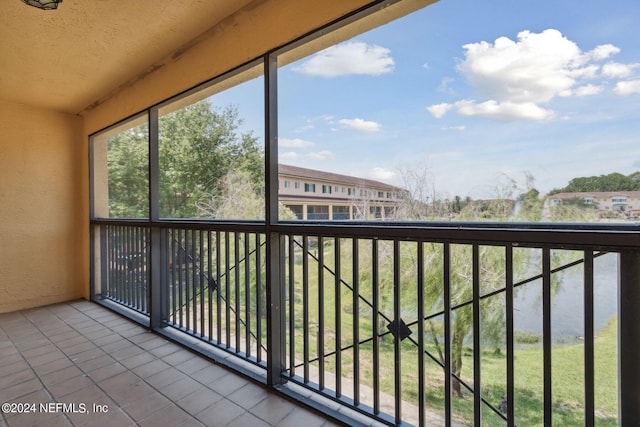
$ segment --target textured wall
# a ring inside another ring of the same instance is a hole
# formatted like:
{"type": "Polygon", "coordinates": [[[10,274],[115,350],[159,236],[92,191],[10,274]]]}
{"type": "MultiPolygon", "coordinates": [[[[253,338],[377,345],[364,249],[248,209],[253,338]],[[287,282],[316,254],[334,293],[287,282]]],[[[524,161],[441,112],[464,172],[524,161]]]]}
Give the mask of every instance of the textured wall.
{"type": "Polygon", "coordinates": [[[83,297],[88,280],[87,232],[88,228],[86,189],[86,151],[83,147],[81,119],[76,116],[35,109],[19,104],[0,101],[0,313],[83,297]]]}

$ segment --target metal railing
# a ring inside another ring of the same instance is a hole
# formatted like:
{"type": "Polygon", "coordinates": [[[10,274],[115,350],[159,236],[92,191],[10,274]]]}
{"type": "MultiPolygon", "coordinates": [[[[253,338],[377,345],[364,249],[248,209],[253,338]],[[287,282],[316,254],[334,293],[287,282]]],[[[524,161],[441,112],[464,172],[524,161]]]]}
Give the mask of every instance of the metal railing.
{"type": "Polygon", "coordinates": [[[202,230],[194,229],[167,228],[163,230],[162,249],[163,262],[162,289],[167,293],[163,299],[166,304],[165,324],[237,354],[242,354],[242,358],[258,363],[265,362],[266,341],[264,329],[265,303],[264,253],[265,235],[258,233],[202,230]]]}
{"type": "Polygon", "coordinates": [[[145,315],[149,315],[148,293],[149,287],[149,228],[144,226],[111,224],[101,228],[101,239],[102,245],[100,253],[102,262],[100,297],[108,299],[123,305],[128,308],[145,315]]]}
{"type": "MultiPolygon", "coordinates": [[[[489,225],[467,227],[387,224],[285,224],[267,229],[259,224],[155,223],[146,227],[112,221],[93,221],[100,230],[100,296],[150,316],[149,307],[154,307],[151,289],[156,289],[162,327],[175,329],[277,375],[264,379],[269,386],[291,382],[340,405],[388,425],[525,425],[522,394],[527,393],[527,410],[539,413],[539,424],[549,425],[565,423],[568,412],[588,426],[594,425],[597,413],[595,374],[596,334],[594,323],[596,260],[607,253],[621,254],[620,270],[612,273],[638,283],[637,235],[609,230],[580,229],[567,233],[552,225],[543,230],[489,225]],[[556,390],[560,344],[554,342],[554,295],[566,270],[580,276],[584,326],[579,345],[582,352],[580,381],[570,386],[579,388],[580,401],[569,401],[556,390]],[[539,382],[524,390],[518,380],[518,354],[523,346],[516,341],[517,300],[519,289],[534,287],[540,296],[539,382]],[[155,265],[149,247],[157,244],[158,284],[152,286],[148,272],[155,265]]],[[[640,394],[640,387],[624,379],[632,362],[624,362],[622,354],[639,346],[627,340],[620,348],[620,382],[614,388],[640,394]]],[[[623,323],[635,305],[628,301],[619,311],[620,336],[638,337],[637,325],[623,323]]],[[[620,395],[620,415],[636,396],[620,395]]],[[[619,423],[618,414],[609,413],[605,423],[619,423]]],[[[623,297],[624,284],[615,284],[623,297]]]]}

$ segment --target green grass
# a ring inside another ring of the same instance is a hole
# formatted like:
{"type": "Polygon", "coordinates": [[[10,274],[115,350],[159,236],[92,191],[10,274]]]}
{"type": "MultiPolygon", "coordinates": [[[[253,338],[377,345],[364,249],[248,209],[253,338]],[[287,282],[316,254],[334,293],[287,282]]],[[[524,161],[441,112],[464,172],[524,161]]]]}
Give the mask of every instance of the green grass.
{"type": "MultiPolygon", "coordinates": [[[[581,343],[553,348],[552,352],[553,408],[554,425],[569,426],[584,426],[584,347],[581,343]]],[[[514,357],[515,367],[515,406],[516,424],[523,426],[543,426],[544,394],[543,389],[542,348],[529,348],[515,349],[514,357]]],[[[595,400],[597,424],[604,426],[616,426],[618,406],[617,361],[617,322],[614,318],[598,335],[595,341],[595,400]]],[[[506,357],[504,351],[497,353],[493,350],[483,352],[481,363],[483,397],[497,407],[502,400],[506,389],[506,357]]],[[[427,393],[427,405],[432,408],[442,408],[444,404],[443,376],[439,367],[432,363],[426,379],[430,387],[427,393]]],[[[453,412],[458,420],[468,424],[473,424],[473,395],[465,390],[463,399],[453,398],[453,412]]],[[[462,376],[469,384],[473,384],[473,355],[470,349],[464,352],[462,376]]],[[[492,413],[489,408],[483,407],[483,425],[505,425],[504,420],[492,413]]],[[[403,390],[416,390],[415,371],[409,368],[412,374],[403,377],[403,390]]],[[[382,353],[385,363],[392,363],[392,352],[387,349],[382,353]]],[[[394,386],[390,381],[385,383],[385,388],[394,386]]]]}

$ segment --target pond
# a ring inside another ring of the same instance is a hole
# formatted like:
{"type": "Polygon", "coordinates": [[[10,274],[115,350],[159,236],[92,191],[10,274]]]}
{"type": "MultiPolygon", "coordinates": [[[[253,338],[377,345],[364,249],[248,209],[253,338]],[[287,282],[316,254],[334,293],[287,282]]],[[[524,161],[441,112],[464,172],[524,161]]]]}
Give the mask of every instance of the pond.
{"type": "MultiPolygon", "coordinates": [[[[554,342],[570,342],[579,339],[584,335],[584,306],[583,271],[582,264],[557,273],[560,284],[558,290],[552,297],[552,333],[554,342]]],[[[617,313],[617,298],[618,254],[611,253],[599,257],[594,260],[594,327],[596,333],[606,326],[617,313]]],[[[542,280],[537,280],[518,288],[514,301],[514,330],[530,332],[536,334],[542,334],[542,280]]]]}

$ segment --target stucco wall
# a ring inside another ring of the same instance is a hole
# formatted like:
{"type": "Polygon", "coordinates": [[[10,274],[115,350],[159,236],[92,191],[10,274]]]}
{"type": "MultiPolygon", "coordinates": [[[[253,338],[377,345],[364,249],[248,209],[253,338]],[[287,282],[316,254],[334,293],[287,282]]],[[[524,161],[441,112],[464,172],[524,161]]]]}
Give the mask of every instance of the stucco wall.
{"type": "Polygon", "coordinates": [[[86,295],[88,283],[88,222],[86,181],[87,157],[82,136],[82,123],[79,117],[25,106],[0,100],[0,313],[79,298],[86,295]]]}

